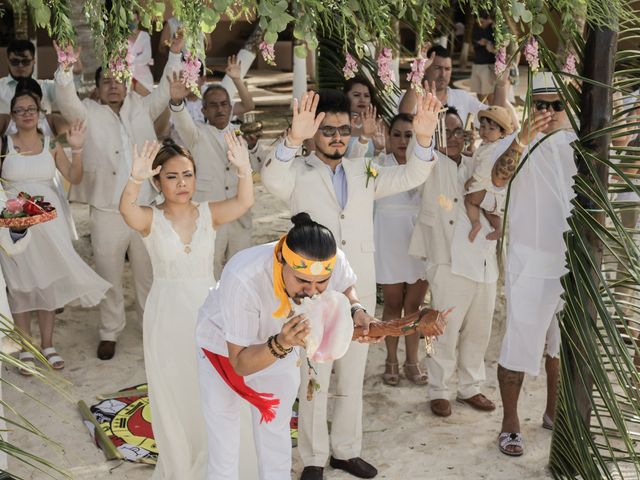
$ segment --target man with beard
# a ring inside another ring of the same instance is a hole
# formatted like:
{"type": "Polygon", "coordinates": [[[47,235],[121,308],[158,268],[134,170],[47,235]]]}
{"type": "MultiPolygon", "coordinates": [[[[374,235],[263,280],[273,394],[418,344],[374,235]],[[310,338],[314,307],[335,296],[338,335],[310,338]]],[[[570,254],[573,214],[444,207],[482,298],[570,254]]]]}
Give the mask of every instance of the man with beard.
{"type": "MultiPolygon", "coordinates": [[[[9,43],[7,49],[8,65],[9,75],[0,79],[0,114],[6,114],[10,113],[10,103],[15,94],[16,87],[20,79],[25,78],[32,78],[35,65],[35,47],[33,43],[28,40],[14,40],[9,43]]],[[[54,82],[50,80],[39,80],[42,90],[42,94],[41,107],[50,114],[55,104],[54,82]]]]}
{"type": "MultiPolygon", "coordinates": [[[[102,360],[109,360],[115,355],[117,337],[126,325],[122,280],[125,258],[126,254],[131,264],[136,294],[136,307],[140,320],[151,283],[152,273],[149,257],[139,234],[127,226],[118,209],[120,197],[131,172],[131,157],[133,145],[156,140],[154,122],[165,109],[169,101],[169,73],[180,68],[181,62],[180,52],[184,42],[182,37],[175,37],[171,46],[171,53],[160,83],[148,96],[143,97],[131,90],[110,72],[97,69],[95,77],[98,101],[87,98],[81,101],[77,95],[70,72],[59,68],[55,76],[56,94],[62,114],[70,123],[80,120],[86,122],[86,138],[84,146],[82,181],[70,190],[70,200],[87,203],[91,206],[91,237],[97,273],[113,285],[100,305],[100,341],[97,351],[97,357],[102,360]]],[[[145,182],[138,201],[148,205],[156,194],[150,182],[145,182]]]]}
{"type": "MultiPolygon", "coordinates": [[[[234,197],[237,190],[238,178],[227,158],[227,147],[224,138],[225,133],[233,131],[234,127],[230,122],[233,106],[227,90],[220,85],[213,85],[208,87],[202,97],[202,110],[206,123],[195,122],[185,106],[185,98],[189,92],[181,82],[172,82],[170,108],[173,121],[178,134],[194,157],[197,172],[196,189],[193,199],[197,202],[219,201],[234,197]]],[[[237,220],[220,226],[216,232],[214,259],[214,276],[218,280],[225,263],[237,252],[251,246],[252,223],[251,210],[237,220]]],[[[240,66],[230,60],[230,67],[226,70],[231,71],[241,99],[251,98],[249,92],[239,76],[240,66]]],[[[256,148],[249,153],[253,170],[260,170],[261,160],[256,148]]]]}
{"type": "MultiPolygon", "coordinates": [[[[292,127],[269,156],[261,172],[262,182],[269,192],[289,204],[292,214],[305,211],[331,231],[358,277],[356,286],[362,305],[353,305],[352,312],[362,309],[374,313],[376,301],[374,256],[373,211],[375,199],[412,189],[424,182],[433,168],[432,137],[437,124],[441,103],[431,94],[419,98],[416,115],[413,120],[414,138],[408,147],[407,164],[393,167],[381,167],[363,158],[343,158],[351,135],[350,114],[350,101],[343,93],[335,90],[321,90],[319,94],[306,92],[300,102],[294,100],[292,127]],[[309,157],[295,156],[303,141],[313,138],[316,150],[309,157]]],[[[378,473],[375,468],[360,457],[362,442],[362,390],[368,345],[352,342],[346,355],[337,361],[318,364],[312,362],[320,388],[309,402],[305,393],[310,371],[306,361],[302,363],[302,376],[299,413],[299,449],[304,465],[301,480],[318,480],[323,478],[323,470],[330,454],[332,467],[342,469],[360,478],[372,478],[378,473]],[[327,399],[332,369],[335,371],[335,401],[330,438],[327,426],[327,399]]]]}

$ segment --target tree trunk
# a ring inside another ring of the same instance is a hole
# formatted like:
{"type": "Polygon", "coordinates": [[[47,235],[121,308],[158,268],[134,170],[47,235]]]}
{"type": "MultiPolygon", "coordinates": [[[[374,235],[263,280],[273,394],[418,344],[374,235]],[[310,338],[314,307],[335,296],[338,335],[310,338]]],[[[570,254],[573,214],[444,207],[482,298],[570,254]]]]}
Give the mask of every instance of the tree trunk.
{"type": "Polygon", "coordinates": [[[84,80],[88,81],[94,78],[94,73],[99,66],[99,61],[94,49],[92,33],[88,24],[83,10],[84,6],[84,1],[78,0],[71,1],[71,19],[76,30],[76,46],[81,48],[81,60],[84,67],[82,75],[84,80]]]}
{"type": "MultiPolygon", "coordinates": [[[[556,439],[571,431],[571,421],[566,412],[577,411],[584,425],[584,431],[588,432],[590,427],[593,380],[589,365],[584,361],[585,355],[580,353],[585,347],[579,340],[568,346],[567,338],[573,338],[570,322],[566,323],[567,332],[563,332],[563,345],[562,356],[563,367],[562,382],[571,382],[572,398],[563,398],[564,405],[559,405],[554,431],[550,460],[551,469],[566,472],[575,471],[572,461],[560,447],[556,448],[556,439]]],[[[609,29],[588,26],[587,31],[587,38],[584,51],[583,76],[605,85],[612,85],[617,41],[617,32],[609,29]]],[[[601,129],[610,124],[612,113],[612,98],[610,89],[595,84],[583,82],[579,137],[583,138],[587,135],[601,129]]],[[[575,236],[586,238],[589,244],[594,265],[590,272],[591,280],[596,289],[600,284],[599,273],[594,268],[601,269],[603,254],[603,246],[592,228],[583,222],[580,231],[575,232],[575,236]]],[[[594,166],[597,178],[592,177],[587,162],[593,161],[577,155],[578,175],[590,182],[599,182],[606,186],[608,182],[608,168],[603,162],[597,162],[594,166]]],[[[608,134],[599,136],[587,142],[581,142],[584,148],[600,159],[608,159],[611,139],[608,134]]],[[[596,325],[598,316],[594,302],[589,299],[583,307],[587,317],[584,322],[596,325]]],[[[566,285],[578,287],[576,277],[572,272],[563,280],[566,285]]],[[[604,225],[606,215],[602,212],[590,213],[596,221],[604,225]]],[[[589,200],[580,196],[578,200],[581,206],[586,209],[594,208],[589,200]]]]}
{"type": "Polygon", "coordinates": [[[465,68],[468,63],[469,52],[471,48],[473,28],[475,19],[473,14],[469,12],[465,17],[465,28],[464,37],[461,49],[459,62],[460,68],[465,68]]]}

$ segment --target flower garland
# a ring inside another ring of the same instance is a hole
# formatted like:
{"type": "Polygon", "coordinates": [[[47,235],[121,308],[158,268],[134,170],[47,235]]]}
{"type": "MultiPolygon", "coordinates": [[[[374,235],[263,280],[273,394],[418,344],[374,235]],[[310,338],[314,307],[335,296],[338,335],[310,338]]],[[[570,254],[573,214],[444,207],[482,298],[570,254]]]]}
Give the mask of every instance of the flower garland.
{"type": "Polygon", "coordinates": [[[503,47],[499,48],[495,56],[495,75],[500,76],[507,68],[506,57],[507,55],[506,46],[501,46],[503,47]]]}
{"type": "Polygon", "coordinates": [[[377,73],[379,78],[384,86],[384,88],[387,93],[391,91],[395,82],[395,75],[391,67],[392,59],[392,52],[390,48],[386,47],[381,50],[381,51],[377,59],[378,72],[377,73]]]}
{"type": "Polygon", "coordinates": [[[533,72],[535,72],[539,69],[540,65],[539,60],[539,45],[536,39],[532,35],[529,39],[525,45],[524,52],[524,56],[530,67],[533,72]]]}
{"type": "Polygon", "coordinates": [[[565,63],[561,70],[564,73],[571,75],[578,75],[577,69],[576,66],[576,56],[571,52],[569,52],[565,60],[565,63]]]}
{"type": "Polygon", "coordinates": [[[201,93],[198,84],[202,62],[193,52],[189,51],[184,54],[183,73],[185,85],[191,92],[199,98],[201,98],[201,93]]]}
{"type": "Polygon", "coordinates": [[[72,45],[68,43],[65,47],[61,47],[54,41],[54,46],[57,56],[58,63],[62,68],[63,71],[67,71],[71,69],[75,63],[77,63],[78,59],[72,45]]]}
{"type": "Polygon", "coordinates": [[[260,51],[265,62],[270,65],[275,65],[275,55],[274,44],[265,42],[267,41],[262,41],[259,46],[260,51]]]}
{"type": "Polygon", "coordinates": [[[426,59],[420,56],[414,59],[411,64],[411,71],[407,75],[407,80],[411,82],[411,87],[416,93],[421,94],[423,93],[423,81],[426,64],[426,59]]]}
{"type": "Polygon", "coordinates": [[[355,59],[351,55],[350,53],[346,53],[345,57],[346,61],[343,70],[343,74],[345,79],[347,80],[354,77],[358,71],[358,65],[355,59]]]}
{"type": "Polygon", "coordinates": [[[112,78],[121,83],[125,84],[129,84],[132,78],[131,70],[132,70],[134,60],[134,56],[127,47],[122,47],[120,51],[111,56],[108,63],[108,69],[112,78]]]}

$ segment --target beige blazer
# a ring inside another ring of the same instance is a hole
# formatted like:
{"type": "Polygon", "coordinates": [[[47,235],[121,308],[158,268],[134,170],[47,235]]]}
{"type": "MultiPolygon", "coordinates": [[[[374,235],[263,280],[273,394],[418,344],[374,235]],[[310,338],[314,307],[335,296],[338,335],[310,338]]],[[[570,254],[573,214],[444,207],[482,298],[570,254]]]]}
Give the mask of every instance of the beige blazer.
{"type": "MultiPolygon", "coordinates": [[[[228,160],[226,143],[221,135],[222,131],[207,123],[195,122],[187,109],[183,108],[179,111],[171,113],[177,132],[193,156],[196,166],[196,191],[193,198],[196,202],[219,201],[234,197],[237,192],[238,178],[235,169],[228,160]]],[[[251,163],[253,171],[259,171],[262,163],[260,155],[250,154],[251,163]]],[[[250,210],[237,220],[245,228],[251,228],[251,212],[250,210]]]]}
{"type": "MultiPolygon", "coordinates": [[[[83,180],[70,188],[70,200],[87,203],[97,208],[117,210],[119,205],[114,201],[115,191],[123,186],[119,184],[124,176],[128,177],[130,165],[127,159],[134,144],[141,145],[147,140],[156,140],[154,122],[166,108],[170,100],[168,74],[181,66],[180,54],[170,54],[169,58],[158,87],[145,98],[131,90],[126,96],[118,116],[109,106],[87,98],[81,101],[78,97],[70,73],[60,71],[56,72],[56,96],[62,115],[70,122],[80,119],[87,122],[86,140],[83,149],[83,180]],[[127,172],[119,171],[127,168],[127,172]]],[[[147,181],[144,186],[140,196],[141,203],[149,203],[155,194],[147,181]]]]}
{"type": "Polygon", "coordinates": [[[332,232],[340,249],[344,251],[350,264],[358,277],[357,290],[361,300],[369,304],[367,308],[375,307],[375,284],[373,210],[375,199],[384,197],[415,188],[424,182],[431,172],[436,162],[419,160],[413,153],[415,139],[409,146],[410,153],[406,165],[386,167],[373,164],[378,171],[378,177],[369,181],[368,188],[366,184],[366,159],[361,157],[342,160],[347,180],[348,198],[344,209],[341,208],[336,197],[329,168],[313,153],[307,157],[298,156],[288,162],[279,161],[276,157],[277,148],[269,155],[261,173],[262,182],[269,192],[289,204],[291,213],[307,212],[313,220],[329,228],[332,232]]]}

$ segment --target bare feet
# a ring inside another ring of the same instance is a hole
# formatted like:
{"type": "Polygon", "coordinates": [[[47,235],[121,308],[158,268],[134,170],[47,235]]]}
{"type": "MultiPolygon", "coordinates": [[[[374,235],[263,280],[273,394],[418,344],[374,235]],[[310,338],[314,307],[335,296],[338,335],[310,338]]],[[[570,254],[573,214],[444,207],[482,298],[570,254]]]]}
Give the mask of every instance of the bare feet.
{"type": "Polygon", "coordinates": [[[481,229],[481,224],[478,220],[478,222],[472,222],[472,227],[469,233],[469,241],[472,242],[474,241],[477,235],[481,229]]]}
{"type": "Polygon", "coordinates": [[[495,230],[486,235],[486,239],[489,240],[499,240],[501,236],[501,230],[495,230]]]}

